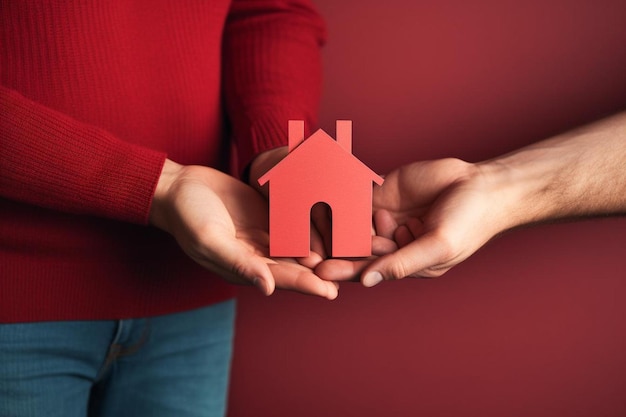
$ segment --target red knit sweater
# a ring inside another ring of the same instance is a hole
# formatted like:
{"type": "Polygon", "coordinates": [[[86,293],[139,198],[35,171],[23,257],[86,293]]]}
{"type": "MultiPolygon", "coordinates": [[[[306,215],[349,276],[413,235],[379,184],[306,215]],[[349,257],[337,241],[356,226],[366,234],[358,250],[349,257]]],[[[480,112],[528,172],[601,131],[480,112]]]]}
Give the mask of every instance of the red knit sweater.
{"type": "Polygon", "coordinates": [[[178,163],[206,165],[223,169],[242,170],[257,153],[285,144],[287,119],[302,118],[314,126],[321,82],[319,48],[324,36],[323,24],[310,6],[302,1],[205,1],[157,0],[81,1],[41,1],[1,3],[0,43],[0,322],[17,322],[74,319],[109,319],[155,315],[198,307],[232,297],[232,288],[187,258],[169,235],[146,224],[152,197],[166,155],[178,163]]]}

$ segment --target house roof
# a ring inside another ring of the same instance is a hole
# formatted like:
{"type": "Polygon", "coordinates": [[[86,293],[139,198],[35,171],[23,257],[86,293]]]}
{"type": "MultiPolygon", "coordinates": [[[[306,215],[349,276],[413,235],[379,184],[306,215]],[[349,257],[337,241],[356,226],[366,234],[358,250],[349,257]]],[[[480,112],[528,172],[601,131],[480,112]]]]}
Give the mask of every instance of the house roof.
{"type": "Polygon", "coordinates": [[[322,129],[319,129],[294,149],[281,161],[259,178],[259,183],[262,185],[277,175],[289,175],[295,170],[301,173],[303,169],[312,171],[324,169],[327,164],[340,164],[346,173],[351,172],[381,185],[383,181],[383,179],[342,146],[322,129]]]}

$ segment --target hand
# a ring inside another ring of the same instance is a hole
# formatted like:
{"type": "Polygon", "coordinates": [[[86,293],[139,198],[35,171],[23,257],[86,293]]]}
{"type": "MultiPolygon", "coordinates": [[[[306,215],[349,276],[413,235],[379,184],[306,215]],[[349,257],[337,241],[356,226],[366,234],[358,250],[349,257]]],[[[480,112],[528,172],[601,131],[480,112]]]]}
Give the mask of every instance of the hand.
{"type": "MultiPolygon", "coordinates": [[[[331,218],[328,208],[324,205],[315,205],[311,211],[311,218],[312,222],[311,233],[311,254],[307,257],[301,258],[297,258],[298,262],[312,269],[330,254],[331,234],[331,218]]],[[[269,195],[268,183],[261,187],[257,180],[265,173],[284,158],[288,153],[288,148],[285,146],[263,152],[252,161],[250,168],[250,175],[249,182],[251,186],[259,191],[264,196],[268,199],[269,195]]]]}
{"type": "Polygon", "coordinates": [[[497,234],[513,225],[516,214],[507,204],[508,198],[502,187],[478,166],[454,159],[445,159],[435,161],[419,162],[402,167],[388,174],[383,185],[374,189],[373,206],[376,232],[380,239],[393,240],[400,249],[393,251],[393,245],[380,243],[376,246],[384,249],[373,252],[394,251],[382,257],[356,261],[342,260],[328,260],[319,265],[315,272],[324,279],[335,280],[350,279],[359,274],[365,286],[373,286],[384,280],[392,280],[407,277],[438,277],[468,257],[497,234]]]}
{"type": "Polygon", "coordinates": [[[213,169],[199,166],[182,166],[167,160],[156,191],[150,217],[151,223],[173,235],[183,250],[196,262],[232,283],[241,284],[254,284],[267,296],[277,287],[333,299],[337,297],[337,284],[321,280],[308,268],[288,259],[272,259],[268,257],[268,220],[267,203],[260,194],[250,187],[232,177],[213,169]]]}
{"type": "Polygon", "coordinates": [[[573,219],[626,214],[626,111],[607,118],[519,149],[487,161],[471,164],[455,159],[448,159],[410,164],[387,175],[383,186],[374,190],[374,222],[379,239],[395,240],[398,250],[374,260],[356,261],[327,260],[316,267],[316,273],[324,279],[345,280],[360,274],[364,285],[372,287],[384,279],[391,280],[410,276],[437,277],[464,260],[497,234],[515,227],[560,219],[573,219]]]}

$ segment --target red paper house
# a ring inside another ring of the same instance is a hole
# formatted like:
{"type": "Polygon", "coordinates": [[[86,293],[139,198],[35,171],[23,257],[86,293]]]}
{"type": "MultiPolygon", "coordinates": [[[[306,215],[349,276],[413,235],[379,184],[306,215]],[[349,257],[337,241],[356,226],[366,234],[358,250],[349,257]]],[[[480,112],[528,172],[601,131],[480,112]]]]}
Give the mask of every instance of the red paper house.
{"type": "Polygon", "coordinates": [[[337,121],[336,141],[320,128],[304,141],[304,122],[291,120],[289,124],[289,154],[259,179],[261,186],[269,181],[269,202],[270,256],[304,257],[310,254],[310,218],[311,208],[318,202],[327,203],[332,210],[332,257],[358,257],[371,255],[372,181],[381,186],[383,179],[352,155],[352,122],[347,120],[337,121]]]}

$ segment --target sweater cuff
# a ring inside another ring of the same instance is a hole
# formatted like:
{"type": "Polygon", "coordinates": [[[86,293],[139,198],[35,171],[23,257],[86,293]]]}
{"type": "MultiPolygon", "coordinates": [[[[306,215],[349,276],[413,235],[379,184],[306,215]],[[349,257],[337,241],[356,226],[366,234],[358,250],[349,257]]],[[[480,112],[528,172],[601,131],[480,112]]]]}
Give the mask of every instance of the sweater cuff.
{"type": "Polygon", "coordinates": [[[122,149],[123,153],[117,153],[121,157],[120,170],[112,172],[115,177],[110,179],[118,185],[108,188],[109,194],[105,196],[104,215],[110,217],[129,222],[147,225],[149,221],[149,216],[153,198],[162,170],[166,157],[165,153],[130,144],[128,144],[127,149],[122,149]],[[110,203],[110,207],[105,206],[110,203]]]}

